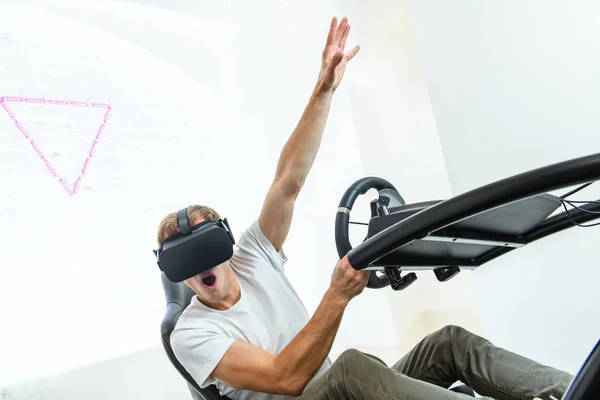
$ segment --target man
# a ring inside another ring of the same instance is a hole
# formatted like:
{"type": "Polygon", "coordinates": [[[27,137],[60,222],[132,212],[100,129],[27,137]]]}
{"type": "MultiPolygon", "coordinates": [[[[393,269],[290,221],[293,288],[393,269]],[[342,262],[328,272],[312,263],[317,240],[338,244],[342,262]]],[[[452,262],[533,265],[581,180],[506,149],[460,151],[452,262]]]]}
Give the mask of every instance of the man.
{"type": "MultiPolygon", "coordinates": [[[[214,383],[222,394],[234,399],[279,399],[290,397],[305,399],[327,399],[331,398],[420,400],[463,399],[468,397],[446,389],[458,380],[465,382],[480,394],[497,399],[560,398],[571,380],[571,376],[496,347],[486,340],[458,327],[450,326],[429,335],[391,368],[375,357],[353,350],[346,351],[332,365],[328,356],[346,307],[352,299],[363,291],[368,279],[368,272],[354,270],[346,257],[337,262],[328,289],[311,319],[285,274],[284,266],[287,259],[282,249],[291,225],[295,201],[303,185],[318,151],[333,95],[343,76],[347,64],[359,51],[358,45],[344,55],[350,27],[345,17],[340,23],[333,17],[327,38],[317,83],[299,123],[282,150],[275,176],[258,219],[241,235],[230,260],[184,281],[197,294],[180,317],[171,338],[176,357],[202,388],[214,383]]],[[[220,218],[216,211],[206,206],[189,206],[186,211],[191,225],[220,218]]],[[[161,222],[158,234],[159,246],[170,236],[178,232],[177,214],[171,213],[161,222]]]]}

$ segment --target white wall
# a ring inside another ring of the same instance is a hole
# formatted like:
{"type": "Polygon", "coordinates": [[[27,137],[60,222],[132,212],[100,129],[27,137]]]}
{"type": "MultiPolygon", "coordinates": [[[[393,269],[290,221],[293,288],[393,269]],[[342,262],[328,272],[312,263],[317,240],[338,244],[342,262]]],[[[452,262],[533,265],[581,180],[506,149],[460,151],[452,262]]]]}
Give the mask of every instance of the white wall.
{"type": "MultiPolygon", "coordinates": [[[[600,102],[600,45],[596,39],[600,34],[600,16],[597,3],[590,1],[567,2],[559,1],[427,1],[410,1],[411,14],[438,132],[442,144],[453,194],[457,194],[507,176],[563,160],[598,152],[600,148],[600,121],[598,110],[600,102]]],[[[597,298],[600,282],[595,249],[600,233],[597,229],[582,230],[574,228],[569,232],[559,234],[494,261],[473,273],[477,285],[479,304],[487,335],[497,343],[546,363],[575,372],[598,339],[600,307],[597,298]]],[[[576,197],[589,200],[600,198],[600,190],[595,189],[576,197]]]]}
{"type": "MultiPolygon", "coordinates": [[[[226,4],[206,6],[207,20],[200,3],[177,10],[184,2],[170,3],[174,9],[163,10],[157,1],[150,6],[128,2],[31,0],[2,2],[0,17],[0,95],[64,99],[111,104],[112,112],[78,194],[70,197],[52,177],[4,110],[0,110],[2,208],[0,212],[3,260],[0,299],[4,323],[11,327],[0,332],[0,387],[14,387],[27,382],[160,346],[158,329],[165,307],[158,269],[152,256],[157,225],[165,214],[195,202],[212,205],[226,216],[237,234],[257,216],[282,146],[300,117],[318,73],[320,56],[331,16],[342,11],[334,2],[321,6],[316,16],[310,4],[289,2],[275,6],[267,1],[246,6],[226,4]]],[[[290,277],[311,312],[317,307],[337,258],[332,233],[337,202],[349,183],[363,175],[347,84],[336,95],[322,148],[299,201],[287,247],[290,277]]],[[[51,162],[64,164],[62,174],[76,175],[99,117],[89,110],[18,104],[15,109],[51,162]]],[[[349,307],[334,347],[334,353],[348,346],[380,346],[394,349],[396,339],[385,292],[374,292],[349,307]]]]}
{"type": "MultiPolygon", "coordinates": [[[[2,169],[3,205],[2,209],[4,256],[0,295],[3,315],[13,329],[2,331],[0,371],[0,385],[25,380],[157,345],[157,324],[165,308],[158,273],[151,255],[155,229],[164,213],[180,204],[197,200],[199,190],[185,172],[219,161],[219,154],[211,150],[227,144],[235,122],[235,111],[221,105],[212,92],[154,54],[107,32],[50,12],[10,3],[2,5],[2,95],[11,95],[101,102],[111,104],[113,112],[97,148],[79,194],[71,198],[51,176],[3,110],[0,119],[3,148],[2,169]],[[172,179],[167,171],[185,173],[180,179],[172,179]]],[[[48,159],[67,159],[63,173],[76,172],[83,164],[82,141],[91,142],[96,130],[86,130],[101,120],[87,110],[69,110],[56,107],[19,105],[14,109],[24,126],[34,126],[31,134],[45,144],[43,149],[48,159]]],[[[212,189],[202,188],[202,201],[222,203],[227,210],[229,193],[214,186],[222,178],[209,175],[201,181],[212,189]]],[[[242,146],[249,149],[254,143],[245,137],[240,139],[242,146]]],[[[244,155],[234,149],[231,154],[243,161],[244,155]]],[[[225,165],[223,173],[233,173],[233,165],[225,165]]],[[[267,167],[259,162],[254,164],[259,172],[267,167]]],[[[232,29],[222,29],[221,35],[232,34],[232,29]]]]}
{"type": "MultiPolygon", "coordinates": [[[[363,46],[365,59],[351,82],[352,113],[357,129],[365,175],[372,175],[384,178],[395,185],[407,202],[415,202],[449,198],[451,194],[442,147],[437,132],[408,7],[406,1],[383,2],[381,8],[366,7],[364,3],[357,3],[350,13],[352,19],[362,15],[371,23],[356,28],[364,33],[363,46]]],[[[476,296],[469,271],[465,271],[446,283],[440,284],[429,270],[417,274],[418,280],[404,291],[396,292],[389,288],[385,289],[391,309],[398,345],[398,353],[403,354],[427,334],[449,323],[458,324],[478,333],[483,333],[480,315],[476,306],[476,296]]],[[[353,209],[353,219],[368,221],[369,212],[368,202],[377,195],[373,192],[361,197],[353,209]]],[[[365,237],[366,227],[351,226],[351,230],[359,232],[352,244],[357,245],[365,237]]]]}

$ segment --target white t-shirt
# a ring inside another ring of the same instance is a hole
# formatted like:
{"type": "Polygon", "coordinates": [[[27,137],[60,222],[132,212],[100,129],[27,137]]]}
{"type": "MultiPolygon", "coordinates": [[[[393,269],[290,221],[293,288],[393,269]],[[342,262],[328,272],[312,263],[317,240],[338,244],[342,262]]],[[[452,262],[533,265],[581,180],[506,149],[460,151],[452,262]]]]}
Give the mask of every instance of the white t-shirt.
{"type": "MultiPolygon", "coordinates": [[[[262,232],[256,220],[241,236],[235,246],[231,264],[240,285],[241,298],[233,307],[224,311],[214,310],[204,305],[194,296],[190,304],[183,312],[171,336],[171,342],[175,355],[182,365],[202,388],[214,383],[222,394],[234,400],[280,400],[288,397],[235,389],[208,377],[233,342],[238,340],[250,343],[276,355],[284,349],[287,345],[309,321],[309,316],[303,304],[285,274],[284,266],[288,259],[282,251],[278,253],[262,232]]],[[[332,365],[328,357],[307,387],[320,377],[332,365]]]]}

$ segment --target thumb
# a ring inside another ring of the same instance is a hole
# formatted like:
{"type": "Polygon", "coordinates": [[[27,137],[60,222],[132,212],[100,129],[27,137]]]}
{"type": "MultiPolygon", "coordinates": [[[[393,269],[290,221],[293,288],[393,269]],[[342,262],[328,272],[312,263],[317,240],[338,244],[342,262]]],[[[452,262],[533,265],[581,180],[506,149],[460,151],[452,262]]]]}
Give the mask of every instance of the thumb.
{"type": "Polygon", "coordinates": [[[342,60],[344,56],[343,52],[340,50],[338,50],[333,56],[330,61],[328,68],[333,70],[334,69],[339,65],[342,60]]]}
{"type": "Polygon", "coordinates": [[[368,281],[370,276],[370,270],[365,270],[361,271],[363,273],[362,277],[365,284],[365,286],[368,281]]]}
{"type": "Polygon", "coordinates": [[[335,78],[335,69],[340,63],[344,56],[342,52],[338,50],[332,57],[329,63],[325,68],[322,73],[322,77],[324,81],[331,85],[335,78]]]}

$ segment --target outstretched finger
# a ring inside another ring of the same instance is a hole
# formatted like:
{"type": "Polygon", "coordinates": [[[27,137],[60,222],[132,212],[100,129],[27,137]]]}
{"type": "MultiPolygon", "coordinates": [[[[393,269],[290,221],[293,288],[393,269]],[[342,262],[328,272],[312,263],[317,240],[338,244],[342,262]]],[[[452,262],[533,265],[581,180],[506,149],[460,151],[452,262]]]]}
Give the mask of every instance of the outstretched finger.
{"type": "Polygon", "coordinates": [[[327,43],[327,45],[331,44],[335,41],[337,28],[337,17],[334,16],[331,21],[326,43],[327,43]]]}
{"type": "Polygon", "coordinates": [[[347,61],[349,61],[357,54],[360,49],[360,47],[361,46],[357,45],[351,51],[346,54],[347,61]]]}
{"type": "Polygon", "coordinates": [[[343,17],[338,26],[335,35],[335,43],[339,45],[344,35],[346,28],[348,25],[348,21],[347,17],[343,17]]]}
{"type": "Polygon", "coordinates": [[[339,46],[343,52],[344,49],[346,44],[346,40],[348,36],[350,29],[350,24],[347,24],[344,30],[340,39],[339,46]]]}

